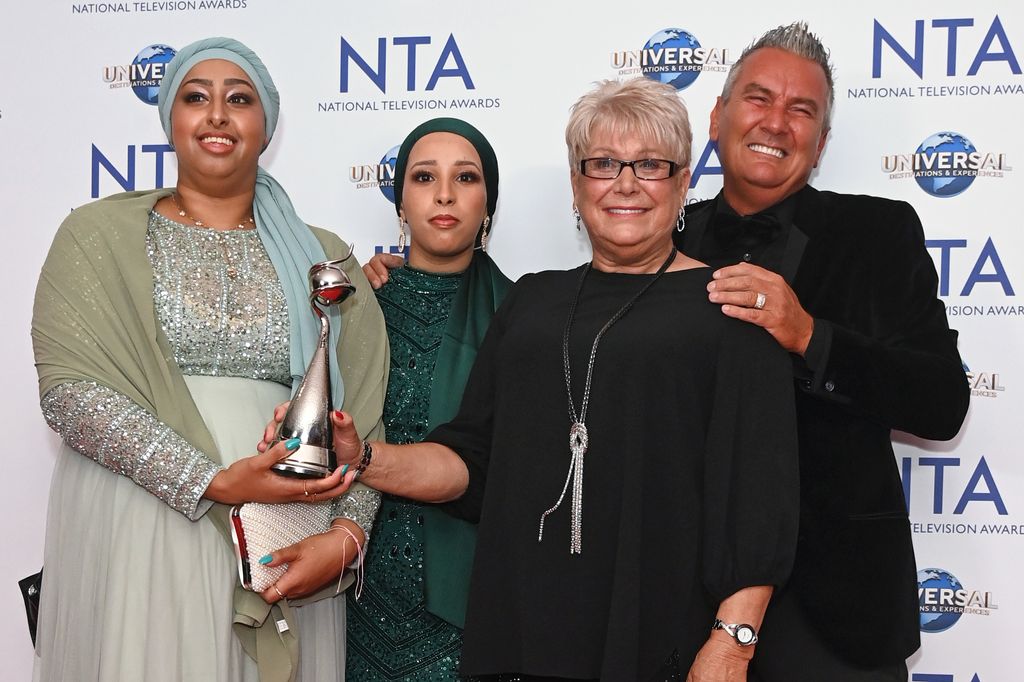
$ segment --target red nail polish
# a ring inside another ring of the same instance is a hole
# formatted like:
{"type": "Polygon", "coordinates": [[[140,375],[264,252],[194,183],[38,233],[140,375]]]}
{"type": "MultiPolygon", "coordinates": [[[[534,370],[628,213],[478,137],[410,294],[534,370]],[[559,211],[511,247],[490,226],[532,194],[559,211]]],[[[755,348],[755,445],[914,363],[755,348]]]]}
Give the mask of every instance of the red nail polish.
{"type": "Polygon", "coordinates": [[[340,420],[344,420],[344,414],[343,412],[339,410],[335,410],[334,413],[336,417],[340,420]]]}

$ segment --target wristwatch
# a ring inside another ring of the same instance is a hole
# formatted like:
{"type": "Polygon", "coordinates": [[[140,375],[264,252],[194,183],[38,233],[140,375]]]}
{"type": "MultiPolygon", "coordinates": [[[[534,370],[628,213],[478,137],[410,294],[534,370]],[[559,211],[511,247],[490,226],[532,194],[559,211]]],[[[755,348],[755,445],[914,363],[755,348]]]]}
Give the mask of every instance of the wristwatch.
{"type": "Polygon", "coordinates": [[[758,636],[756,631],[750,624],[732,624],[726,623],[716,618],[713,623],[712,630],[722,630],[734,638],[738,645],[743,647],[752,646],[758,642],[758,636]]]}

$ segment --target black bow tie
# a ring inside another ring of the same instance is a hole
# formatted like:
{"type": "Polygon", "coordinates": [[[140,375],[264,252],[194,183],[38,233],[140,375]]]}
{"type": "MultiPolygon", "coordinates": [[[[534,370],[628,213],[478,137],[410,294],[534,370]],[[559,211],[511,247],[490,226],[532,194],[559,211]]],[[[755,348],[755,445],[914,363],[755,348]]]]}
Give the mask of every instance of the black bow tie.
{"type": "Polygon", "coordinates": [[[747,250],[770,244],[779,236],[782,226],[777,216],[772,213],[760,213],[747,216],[741,216],[731,213],[719,212],[714,215],[712,226],[712,233],[715,240],[721,247],[741,247],[747,250]]]}

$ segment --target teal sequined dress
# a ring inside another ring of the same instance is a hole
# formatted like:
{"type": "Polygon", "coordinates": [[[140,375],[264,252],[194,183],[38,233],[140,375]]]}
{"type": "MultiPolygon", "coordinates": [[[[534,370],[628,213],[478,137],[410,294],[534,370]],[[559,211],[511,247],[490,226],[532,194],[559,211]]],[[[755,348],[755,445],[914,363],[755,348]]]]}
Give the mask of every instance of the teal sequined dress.
{"type": "MultiPolygon", "coordinates": [[[[349,592],[347,672],[349,680],[458,680],[458,666],[462,643],[461,629],[425,611],[423,588],[423,530],[422,505],[402,498],[385,496],[376,520],[365,565],[365,586],[358,601],[349,592]]],[[[455,294],[462,280],[462,274],[432,274],[405,267],[391,271],[389,282],[376,293],[385,317],[390,344],[391,364],[384,415],[388,443],[401,444],[420,442],[427,433],[430,393],[435,364],[455,294]]]]}

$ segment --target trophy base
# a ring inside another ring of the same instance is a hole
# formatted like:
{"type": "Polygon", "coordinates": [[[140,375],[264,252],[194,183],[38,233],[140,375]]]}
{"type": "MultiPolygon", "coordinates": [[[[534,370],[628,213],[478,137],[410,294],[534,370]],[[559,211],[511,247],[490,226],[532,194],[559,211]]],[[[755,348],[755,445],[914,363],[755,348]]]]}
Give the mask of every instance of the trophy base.
{"type": "Polygon", "coordinates": [[[303,444],[287,458],[276,463],[271,468],[278,474],[290,477],[308,479],[328,477],[336,468],[336,458],[333,452],[325,448],[306,444],[303,444]]]}

